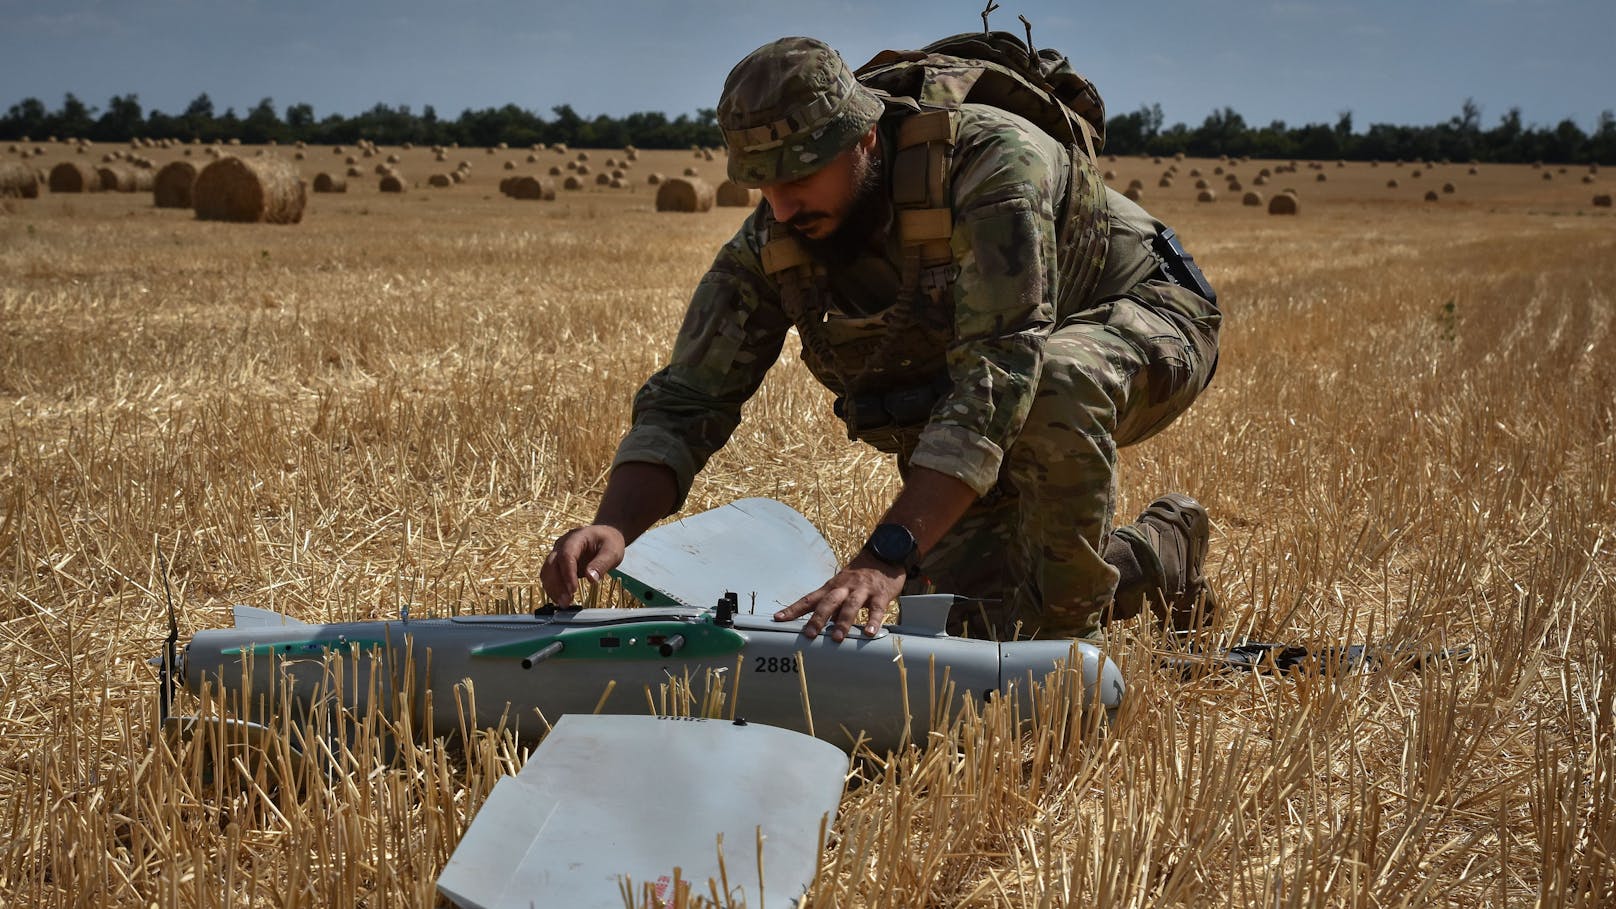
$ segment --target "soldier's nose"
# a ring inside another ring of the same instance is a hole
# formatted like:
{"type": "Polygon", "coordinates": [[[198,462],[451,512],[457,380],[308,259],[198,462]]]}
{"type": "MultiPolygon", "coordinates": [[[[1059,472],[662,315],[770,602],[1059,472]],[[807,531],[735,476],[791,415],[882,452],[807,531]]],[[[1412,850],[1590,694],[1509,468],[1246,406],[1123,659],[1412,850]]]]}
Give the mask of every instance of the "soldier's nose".
{"type": "Polygon", "coordinates": [[[787,222],[801,209],[801,205],[792,199],[790,194],[782,191],[778,188],[764,187],[762,193],[765,199],[769,204],[775,218],[780,221],[787,222]]]}

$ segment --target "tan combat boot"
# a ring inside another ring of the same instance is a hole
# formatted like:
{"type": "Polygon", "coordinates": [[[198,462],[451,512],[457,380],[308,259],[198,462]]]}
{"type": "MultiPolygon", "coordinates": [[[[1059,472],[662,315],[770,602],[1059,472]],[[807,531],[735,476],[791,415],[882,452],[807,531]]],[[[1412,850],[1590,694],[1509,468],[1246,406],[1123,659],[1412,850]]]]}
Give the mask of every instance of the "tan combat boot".
{"type": "Polygon", "coordinates": [[[1113,618],[1127,618],[1140,613],[1146,600],[1165,627],[1178,631],[1208,625],[1216,607],[1215,599],[1203,573],[1209,538],[1210,522],[1204,507],[1189,495],[1172,492],[1153,501],[1133,524],[1117,528],[1107,549],[1106,560],[1119,568],[1121,574],[1113,618]]]}

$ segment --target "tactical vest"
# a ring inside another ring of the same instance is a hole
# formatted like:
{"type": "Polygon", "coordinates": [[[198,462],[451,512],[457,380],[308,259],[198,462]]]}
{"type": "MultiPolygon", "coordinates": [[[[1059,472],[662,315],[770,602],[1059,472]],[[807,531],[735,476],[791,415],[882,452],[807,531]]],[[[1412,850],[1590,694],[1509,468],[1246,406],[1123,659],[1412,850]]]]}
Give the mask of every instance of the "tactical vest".
{"type": "Polygon", "coordinates": [[[1087,121],[1013,71],[990,62],[919,52],[885,52],[859,71],[860,80],[883,94],[887,108],[882,121],[896,120],[888,181],[900,256],[897,290],[891,303],[870,314],[850,313],[837,306],[828,270],[768,214],[763,229],[762,268],[779,286],[782,308],[799,332],[805,363],[818,380],[837,395],[837,413],[847,425],[849,438],[863,440],[881,450],[907,456],[936,403],[950,388],[945,357],[954,337],[953,287],[957,273],[951,247],[953,224],[948,182],[958,130],[960,104],[982,102],[1025,116],[1065,145],[1070,163],[1064,204],[1057,220],[1059,257],[1056,317],[1078,310],[1096,286],[1105,261],[1109,225],[1104,185],[1092,160],[1099,136],[1087,121]]]}

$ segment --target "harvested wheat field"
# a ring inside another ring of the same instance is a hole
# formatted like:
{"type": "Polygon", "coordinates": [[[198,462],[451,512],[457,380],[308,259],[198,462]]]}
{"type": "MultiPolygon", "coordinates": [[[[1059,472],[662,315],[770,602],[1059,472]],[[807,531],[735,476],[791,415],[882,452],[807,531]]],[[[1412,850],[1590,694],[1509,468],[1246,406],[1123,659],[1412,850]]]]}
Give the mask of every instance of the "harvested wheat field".
{"type": "MultiPolygon", "coordinates": [[[[1527,166],[1337,166],[1319,183],[1306,166],[1274,170],[1267,193],[1296,189],[1297,214],[1278,218],[1228,192],[1209,204],[1146,157],[1107,162],[1119,188],[1137,178],[1219,289],[1227,316],[1216,382],[1175,427],[1120,454],[1120,514],[1129,518],[1163,490],[1191,491],[1215,519],[1209,573],[1223,607],[1199,647],[1255,640],[1311,645],[1364,644],[1415,655],[1465,645],[1472,656],[1342,675],[1313,664],[1294,674],[1182,674],[1159,666],[1170,645],[1142,624],[1111,627],[1104,645],[1129,680],[1126,705],[1103,730],[1076,723],[1058,679],[1021,726],[996,704],[973,708],[906,754],[861,754],[821,854],[807,906],[1399,907],[1613,906],[1616,894],[1616,222],[1575,179],[1544,182],[1527,166]],[[1456,191],[1430,206],[1423,193],[1451,181],[1456,191]]],[[[658,188],[638,179],[523,202],[499,194],[501,178],[542,175],[538,164],[479,166],[454,191],[383,194],[369,180],[308,199],[301,224],[225,224],[154,206],[151,195],[48,193],[0,203],[0,821],[0,902],[21,906],[433,906],[435,878],[498,777],[521,766],[526,753],[498,731],[414,744],[366,717],[311,770],[287,759],[292,722],[216,767],[202,745],[159,736],[157,670],[171,588],[181,636],[231,623],[232,604],[255,605],[311,621],[498,611],[531,587],[555,535],[589,518],[637,385],[665,358],[690,292],[745,210],[658,214],[658,188]]],[[[851,442],[789,343],[732,441],[694,485],[687,513],[748,496],[776,497],[808,515],[844,558],[857,549],[899,482],[884,458],[851,442]]],[[[638,153],[644,172],[681,173],[688,151],[638,153]]],[[[1179,161],[1248,179],[1276,162],[1179,161]]],[[[432,173],[431,150],[397,148],[403,174],[432,173]]],[[[723,181],[723,155],[693,165],[710,185],[723,181]]],[[[182,693],[177,712],[213,709],[182,693]]],[[[716,893],[700,881],[679,906],[716,893]]],[[[152,150],[158,167],[182,152],[152,150]]]]}

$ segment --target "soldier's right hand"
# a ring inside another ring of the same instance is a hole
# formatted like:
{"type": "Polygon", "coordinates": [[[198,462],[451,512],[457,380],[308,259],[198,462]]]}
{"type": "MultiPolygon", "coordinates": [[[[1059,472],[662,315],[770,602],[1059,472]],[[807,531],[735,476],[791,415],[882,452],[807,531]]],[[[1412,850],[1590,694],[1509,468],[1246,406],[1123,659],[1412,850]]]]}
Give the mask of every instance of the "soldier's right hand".
{"type": "Polygon", "coordinates": [[[570,530],[556,540],[541,569],[541,584],[550,602],[558,606],[570,606],[575,599],[581,577],[596,585],[622,561],[626,545],[623,533],[611,525],[595,524],[570,530]]]}

